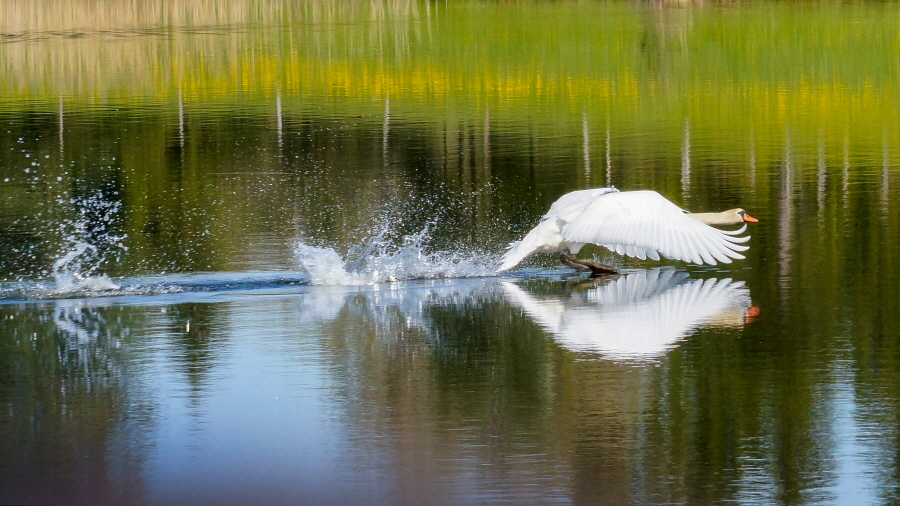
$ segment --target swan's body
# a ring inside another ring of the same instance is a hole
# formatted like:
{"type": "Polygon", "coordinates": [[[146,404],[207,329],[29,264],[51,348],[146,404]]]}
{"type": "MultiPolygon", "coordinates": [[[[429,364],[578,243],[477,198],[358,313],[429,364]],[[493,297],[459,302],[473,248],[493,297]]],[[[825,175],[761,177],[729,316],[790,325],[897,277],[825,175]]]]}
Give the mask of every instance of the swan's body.
{"type": "Polygon", "coordinates": [[[614,268],[577,259],[575,256],[585,244],[595,244],[624,255],[644,259],[658,260],[662,257],[698,264],[731,263],[732,259],[744,259],[741,253],[748,248],[740,244],[749,240],[749,236],[737,237],[747,226],[734,231],[718,230],[709,225],[726,225],[757,221],[740,208],[718,213],[687,213],[655,191],[637,191],[621,192],[612,187],[570,192],[564,195],[554,203],[539,223],[520,241],[512,243],[504,256],[499,271],[510,269],[533,253],[569,252],[568,262],[589,267],[596,273],[614,272],[614,268]]]}

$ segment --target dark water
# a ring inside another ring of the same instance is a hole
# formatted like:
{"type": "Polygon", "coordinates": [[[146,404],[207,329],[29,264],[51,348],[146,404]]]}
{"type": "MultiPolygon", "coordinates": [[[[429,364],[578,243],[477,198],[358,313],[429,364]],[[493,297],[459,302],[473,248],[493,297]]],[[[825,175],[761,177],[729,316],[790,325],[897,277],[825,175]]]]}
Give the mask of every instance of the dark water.
{"type": "Polygon", "coordinates": [[[660,4],[294,3],[269,1],[140,3],[136,8],[48,0],[0,5],[0,280],[0,502],[28,504],[550,504],[894,504],[900,497],[900,285],[896,171],[900,135],[895,4],[660,4]],[[587,252],[622,268],[622,275],[593,281],[557,265],[556,257],[537,255],[511,273],[495,274],[500,257],[564,192],[613,184],[623,190],[654,189],[694,212],[742,206],[757,218],[746,260],[715,267],[632,260],[598,249],[587,252]]]}

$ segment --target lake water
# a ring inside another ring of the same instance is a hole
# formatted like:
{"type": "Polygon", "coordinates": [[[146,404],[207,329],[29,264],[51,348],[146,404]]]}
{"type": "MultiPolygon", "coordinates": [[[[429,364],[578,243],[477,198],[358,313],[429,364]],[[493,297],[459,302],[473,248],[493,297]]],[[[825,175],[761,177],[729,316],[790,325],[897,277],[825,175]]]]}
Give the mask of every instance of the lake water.
{"type": "Polygon", "coordinates": [[[214,1],[114,2],[9,0],[0,4],[0,363],[0,502],[22,504],[894,504],[900,500],[900,181],[900,68],[897,3],[567,3],[214,1]],[[746,260],[715,267],[633,260],[597,248],[585,252],[623,269],[620,275],[593,281],[558,264],[557,257],[535,255],[511,273],[495,273],[505,247],[532,227],[553,201],[567,191],[612,185],[624,190],[653,189],[693,212],[745,207],[756,218],[746,260]]]}

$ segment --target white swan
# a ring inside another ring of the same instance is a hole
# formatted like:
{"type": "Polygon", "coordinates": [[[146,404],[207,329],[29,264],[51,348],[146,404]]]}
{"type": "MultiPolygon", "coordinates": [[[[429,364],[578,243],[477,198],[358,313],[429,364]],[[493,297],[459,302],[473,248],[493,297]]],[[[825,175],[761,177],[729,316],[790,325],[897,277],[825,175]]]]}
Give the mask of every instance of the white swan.
{"type": "Polygon", "coordinates": [[[568,265],[579,269],[590,268],[594,275],[616,272],[613,267],[577,258],[576,255],[585,244],[596,244],[621,254],[643,259],[659,260],[660,256],[700,264],[730,263],[734,259],[744,259],[740,252],[748,248],[740,244],[749,240],[749,236],[736,237],[746,230],[746,222],[758,222],[742,209],[733,209],[719,213],[687,213],[655,191],[635,191],[621,192],[611,187],[570,192],[557,200],[537,225],[520,241],[511,243],[503,258],[499,271],[507,270],[515,266],[532,253],[569,252],[561,260],[568,265]],[[721,231],[709,225],[742,224],[743,228],[733,231],[721,231]]]}

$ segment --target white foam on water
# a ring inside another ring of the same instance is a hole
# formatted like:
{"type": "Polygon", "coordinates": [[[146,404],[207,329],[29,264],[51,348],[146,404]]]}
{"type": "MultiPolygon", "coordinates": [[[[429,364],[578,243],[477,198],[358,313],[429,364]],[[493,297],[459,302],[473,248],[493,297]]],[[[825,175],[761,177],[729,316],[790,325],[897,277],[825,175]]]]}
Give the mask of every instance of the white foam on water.
{"type": "Polygon", "coordinates": [[[415,279],[481,277],[496,275],[497,259],[492,256],[478,253],[426,252],[424,246],[426,236],[424,232],[418,235],[404,236],[402,245],[396,246],[382,243],[379,236],[370,241],[359,256],[350,255],[347,259],[331,248],[313,246],[299,240],[295,246],[295,258],[300,269],[308,272],[312,285],[360,285],[415,279]]]}
{"type": "Polygon", "coordinates": [[[319,285],[343,285],[366,284],[365,277],[356,272],[348,272],[345,268],[345,261],[336,251],[330,248],[322,248],[308,245],[299,241],[294,250],[295,257],[300,268],[308,272],[310,279],[310,284],[319,285]]]}

